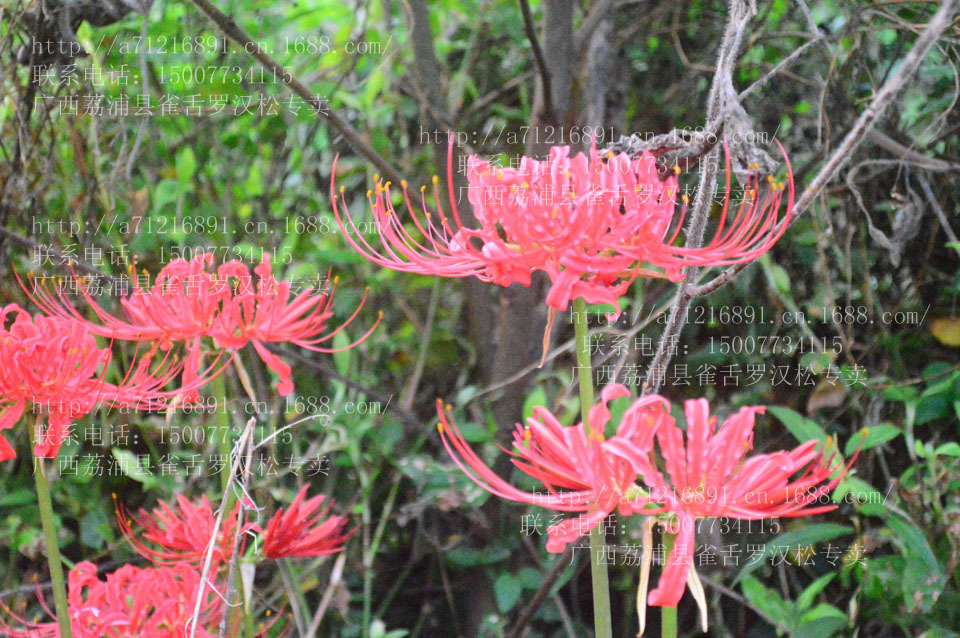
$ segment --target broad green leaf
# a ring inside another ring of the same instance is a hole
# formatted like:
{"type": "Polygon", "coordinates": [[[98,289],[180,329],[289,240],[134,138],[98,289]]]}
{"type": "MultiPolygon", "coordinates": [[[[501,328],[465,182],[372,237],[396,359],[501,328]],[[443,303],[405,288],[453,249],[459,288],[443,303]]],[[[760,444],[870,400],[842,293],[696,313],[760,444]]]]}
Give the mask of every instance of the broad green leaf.
{"type": "Polygon", "coordinates": [[[791,409],[779,406],[774,406],[767,409],[779,420],[780,420],[796,439],[802,443],[811,440],[819,440],[822,444],[826,442],[827,436],[826,432],[816,423],[791,409]]]}
{"type": "Polygon", "coordinates": [[[795,603],[798,611],[805,611],[811,607],[817,595],[822,592],[825,587],[835,578],[836,573],[829,573],[817,579],[806,588],[798,597],[795,603]]]}
{"type": "Polygon", "coordinates": [[[783,623],[784,627],[789,627],[792,623],[795,612],[793,604],[783,600],[777,592],[766,587],[755,578],[747,575],[740,583],[741,589],[748,601],[752,604],[770,620],[783,623]]]}
{"type": "Polygon", "coordinates": [[[183,147],[177,154],[175,162],[177,179],[182,189],[188,186],[195,173],[196,165],[196,160],[193,152],[190,147],[183,147]]]}
{"type": "Polygon", "coordinates": [[[502,613],[507,613],[514,607],[521,597],[523,590],[520,580],[512,574],[508,573],[501,573],[494,582],[494,592],[497,605],[499,609],[502,613]]]}
{"type": "Polygon", "coordinates": [[[545,392],[542,387],[536,386],[528,395],[525,400],[523,408],[523,416],[524,422],[532,416],[534,407],[547,407],[547,398],[545,392]]]}
{"type": "Polygon", "coordinates": [[[913,613],[920,612],[929,612],[940,596],[946,583],[946,577],[929,544],[926,535],[914,524],[896,515],[890,515],[887,519],[887,524],[901,553],[907,559],[902,578],[904,599],[907,609],[913,613]]]}
{"type": "Polygon", "coordinates": [[[871,485],[854,476],[846,476],[838,485],[833,494],[834,503],[846,502],[855,505],[862,514],[873,516],[882,516],[885,510],[885,497],[871,485]]]}
{"type": "Polygon", "coordinates": [[[844,451],[847,456],[852,455],[859,448],[863,451],[876,447],[894,439],[903,432],[898,427],[888,424],[879,424],[870,428],[866,428],[851,436],[846,445],[844,451]]]}
{"type": "Polygon", "coordinates": [[[447,552],[445,556],[448,561],[456,565],[467,567],[472,566],[498,563],[506,558],[510,555],[510,550],[504,547],[488,548],[482,550],[466,547],[460,547],[447,552]]]}
{"type": "Polygon", "coordinates": [[[832,540],[851,533],[855,530],[851,527],[833,523],[817,523],[789,531],[770,540],[766,543],[762,558],[745,565],[736,578],[735,583],[744,578],[767,562],[768,559],[776,554],[778,550],[786,546],[794,548],[798,546],[807,546],[832,540]]]}
{"type": "Polygon", "coordinates": [[[849,624],[849,619],[837,608],[828,604],[819,604],[802,616],[797,627],[791,634],[791,638],[829,638],[849,624]]]}

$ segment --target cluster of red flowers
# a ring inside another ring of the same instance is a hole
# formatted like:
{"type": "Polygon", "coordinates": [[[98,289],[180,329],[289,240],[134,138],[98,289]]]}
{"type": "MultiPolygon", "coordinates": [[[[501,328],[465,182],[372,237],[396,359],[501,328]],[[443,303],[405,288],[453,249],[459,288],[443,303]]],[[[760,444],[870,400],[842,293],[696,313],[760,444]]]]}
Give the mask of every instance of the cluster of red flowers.
{"type": "MultiPolygon", "coordinates": [[[[96,565],[86,561],[77,564],[68,575],[68,596],[71,633],[77,638],[182,638],[193,617],[197,597],[201,595],[200,613],[197,618],[197,636],[208,638],[218,635],[218,627],[224,607],[221,593],[208,583],[201,589],[201,574],[196,568],[185,563],[144,568],[126,565],[107,575],[103,581],[98,578],[96,565]]],[[[56,622],[28,622],[7,610],[8,614],[21,625],[21,629],[12,628],[0,618],[0,634],[14,638],[56,638],[61,634],[56,622]]]]}
{"type": "MultiPolygon", "coordinates": [[[[794,202],[792,173],[784,186],[771,179],[762,197],[759,175],[749,176],[735,214],[730,214],[730,177],[712,240],[702,247],[677,246],[687,203],[675,174],[661,180],[652,156],[592,152],[570,156],[568,147],[555,147],[545,161],[525,157],[517,167],[499,169],[478,158],[468,157],[469,198],[479,229],[463,226],[453,187],[452,158],[448,161],[448,190],[452,219],[440,206],[440,192],[435,178],[436,221],[420,188],[423,217],[416,213],[404,182],[399,185],[416,233],[406,227],[394,208],[391,184],[378,181],[367,197],[379,231],[379,249],[360,234],[331,180],[333,210],[348,242],[370,261],[400,271],[451,277],[474,276],[501,286],[530,285],[533,272],[543,271],[552,283],[545,300],[552,312],[566,309],[572,300],[611,305],[619,312],[619,300],[637,277],[679,278],[685,266],[718,266],[750,261],[771,248],[785,231],[794,202]],[[788,196],[785,215],[779,216],[784,193],[788,196]]],[[[641,604],[675,606],[688,586],[703,607],[703,588],[691,566],[696,519],[723,516],[739,519],[802,516],[830,510],[818,498],[833,489],[849,466],[835,461],[813,440],[790,450],[748,457],[758,407],[743,408],[719,425],[704,399],[686,401],[686,431],[673,420],[667,399],[654,395],[635,400],[625,411],[610,438],[604,432],[611,419],[610,402],[630,395],[624,385],[607,385],[585,422],[566,427],[546,408],[535,408],[526,425],[516,425],[512,455],[515,466],[545,486],[546,494],[519,491],[492,471],[463,439],[449,408],[438,402],[439,432],[452,460],[479,486],[502,498],[578,515],[549,528],[548,551],[559,553],[615,511],[658,522],[676,538],[657,586],[641,604]]],[[[201,255],[191,261],[177,260],[162,269],[151,288],[138,285],[121,303],[123,316],[111,315],[86,292],[82,293],[97,321],[87,320],[60,290],[36,289],[30,296],[48,316],[33,317],[14,305],[0,311],[0,430],[10,428],[30,408],[49,421],[45,438],[35,449],[37,456],[55,456],[72,422],[103,404],[153,410],[197,400],[199,388],[219,372],[218,360],[249,344],[277,377],[281,396],[294,391],[291,370],[266,344],[286,342],[317,351],[353,321],[361,307],[340,327],[328,331],[334,289],[308,290],[293,296],[289,282],[275,280],[268,256],[253,271],[234,260],[211,272],[212,256],[201,255]],[[97,346],[97,337],[148,344],[119,383],[107,382],[110,349],[97,346]],[[218,355],[212,364],[202,368],[209,344],[218,355]],[[182,362],[172,353],[177,343],[187,352],[182,362]],[[181,388],[164,390],[182,372],[181,388]]],[[[225,610],[221,593],[200,574],[201,564],[216,578],[233,555],[237,535],[255,537],[262,557],[319,556],[341,551],[349,535],[346,518],[332,514],[323,496],[306,497],[305,485],[287,509],[279,509],[264,527],[245,522],[246,500],[218,519],[206,497],[193,501],[183,498],[131,516],[118,506],[119,526],[135,550],[155,564],[146,568],[127,566],[99,581],[93,564],[81,563],[69,573],[70,622],[76,636],[179,636],[189,623],[199,596],[198,635],[210,635],[225,610]]],[[[24,623],[28,630],[0,629],[5,636],[58,636],[57,625],[24,623]]],[[[0,461],[14,456],[13,448],[0,436],[0,461]]],[[[375,325],[348,348],[368,337],[375,325]]]]}
{"type": "MultiPolygon", "coordinates": [[[[101,404],[145,410],[157,410],[197,400],[198,390],[226,367],[217,367],[222,351],[251,344],[265,364],[278,375],[277,391],[284,396],[293,390],[291,367],[265,346],[269,343],[289,343],[320,352],[338,351],[323,346],[355,320],[363,301],[343,325],[328,331],[334,288],[320,290],[308,289],[291,298],[291,282],[275,280],[268,254],[253,271],[237,260],[222,264],[215,273],[209,271],[213,255],[201,254],[190,261],[174,260],[160,271],[152,287],[144,289],[133,276],[134,291],[121,301],[124,317],[111,315],[84,289],[83,297],[98,319],[90,322],[74,307],[60,288],[53,291],[41,286],[26,291],[47,315],[32,316],[14,304],[0,310],[0,430],[11,428],[28,409],[49,421],[46,432],[37,433],[36,456],[55,457],[73,422],[101,404]],[[121,381],[115,384],[106,380],[112,356],[109,347],[99,348],[95,337],[137,342],[141,351],[121,381]],[[204,337],[210,338],[218,353],[212,363],[203,369],[204,337]],[[183,371],[181,387],[173,391],[163,390],[183,371]],[[188,352],[182,361],[171,349],[180,342],[188,352]]],[[[0,436],[0,461],[15,458],[15,450],[0,436]]],[[[379,320],[362,337],[341,349],[352,348],[368,337],[377,326],[379,320]]]]}
{"type": "Polygon", "coordinates": [[[613,512],[654,517],[676,538],[657,587],[648,595],[650,605],[673,607],[679,602],[689,577],[696,579],[693,563],[695,520],[707,517],[725,517],[744,520],[811,515],[833,510],[820,498],[834,489],[850,465],[825,456],[819,441],[809,441],[792,450],[745,457],[751,448],[755,415],[764,412],[763,407],[747,407],[730,416],[719,426],[704,398],[685,401],[686,433],[670,414],[670,402],[654,394],[634,401],[624,413],[614,435],[608,438],[603,434],[611,416],[607,404],[615,398],[630,396],[626,386],[611,384],[602,389],[601,402],[591,408],[587,422],[565,427],[545,408],[537,407],[525,426],[517,425],[512,453],[514,465],[546,487],[546,493],[532,493],[517,489],[494,473],[467,444],[447,409],[438,404],[439,428],[445,447],[457,465],[477,484],[498,497],[564,512],[581,512],[580,516],[549,527],[547,551],[563,552],[568,544],[588,533],[613,512]]]}
{"type": "MultiPolygon", "coordinates": [[[[732,215],[729,156],[724,202],[711,241],[701,247],[677,246],[687,204],[674,174],[661,181],[654,157],[596,152],[569,157],[569,147],[554,147],[545,161],[524,157],[517,167],[499,169],[476,157],[467,158],[468,198],[479,228],[463,226],[453,185],[452,152],[448,161],[448,190],[452,219],[442,210],[436,177],[433,184],[438,213],[429,212],[421,186],[422,217],[414,210],[405,183],[399,185],[416,233],[407,229],[393,206],[391,184],[378,181],[367,197],[379,232],[379,249],[362,236],[347,209],[342,186],[339,195],[331,182],[333,210],[348,242],[368,260],[394,270],[448,277],[474,277],[503,286],[530,285],[534,271],[544,271],[552,284],[545,301],[552,311],[565,310],[573,299],[612,305],[619,314],[619,300],[637,276],[679,279],[685,266],[726,266],[753,260],[771,248],[785,232],[793,207],[794,185],[788,161],[786,185],[769,178],[763,196],[759,174],[750,175],[743,185],[744,197],[732,215]],[[786,213],[778,219],[785,193],[786,213]]],[[[647,516],[645,543],[650,543],[651,522],[658,521],[676,538],[657,587],[640,604],[675,607],[688,584],[705,613],[704,590],[691,566],[694,524],[697,518],[716,516],[744,519],[809,515],[833,509],[819,503],[849,467],[827,458],[816,440],[791,450],[745,457],[752,444],[754,418],[763,407],[743,408],[718,427],[704,399],[686,401],[686,433],[673,421],[668,400],[656,395],[638,399],[626,410],[612,437],[605,437],[610,401],[630,395],[626,387],[615,383],[603,389],[600,403],[591,407],[585,423],[565,427],[547,409],[537,407],[525,426],[517,425],[512,453],[514,466],[544,485],[546,492],[537,494],[517,489],[494,473],[468,445],[451,417],[452,409],[438,401],[439,431],[449,455],[474,483],[502,498],[578,514],[550,528],[547,549],[558,553],[614,512],[647,516]]],[[[645,552],[645,573],[649,573],[650,552],[645,552]]]]}
{"type": "Polygon", "coordinates": [[[726,265],[752,260],[772,247],[786,229],[792,211],[794,194],[792,172],[785,187],[771,179],[765,196],[760,197],[760,177],[753,174],[744,186],[744,197],[733,220],[728,219],[731,196],[729,166],[725,200],[712,242],[697,248],[676,246],[687,205],[675,174],[661,181],[654,156],[645,152],[640,158],[610,152],[570,155],[569,146],[552,147],[546,161],[523,157],[517,167],[498,168],[475,156],[467,157],[468,198],[480,228],[463,226],[454,190],[451,138],[447,182],[452,219],[443,210],[436,177],[433,184],[439,224],[428,209],[421,186],[422,220],[411,203],[406,183],[401,183],[402,197],[421,240],[408,231],[394,208],[390,182],[377,181],[368,198],[382,249],[378,249],[364,238],[347,210],[343,187],[336,193],[335,179],[330,180],[333,211],[348,243],[370,261],[398,271],[449,277],[474,277],[503,286],[518,283],[529,287],[534,271],[544,271],[552,284],[545,301],[551,309],[565,311],[572,299],[582,298],[586,303],[611,304],[619,311],[618,301],[637,276],[679,278],[684,266],[726,265]],[[786,190],[788,208],[778,223],[778,213],[786,190]],[[674,217],[681,202],[679,219],[674,217]]]}
{"type": "MultiPolygon", "coordinates": [[[[327,555],[341,551],[354,531],[346,531],[347,518],[330,513],[330,507],[323,507],[326,497],[319,495],[305,500],[307,489],[304,485],[288,508],[278,508],[265,530],[252,523],[240,524],[241,504],[237,503],[230,515],[224,516],[220,531],[212,506],[205,496],[192,501],[181,495],[173,505],[161,501],[151,513],[141,509],[137,516],[130,516],[118,505],[117,516],[120,527],[131,546],[154,565],[148,567],[124,566],[99,581],[94,563],[82,562],[69,572],[68,599],[71,629],[76,638],[182,638],[193,617],[198,596],[201,602],[196,636],[206,637],[218,635],[218,626],[225,609],[225,587],[213,584],[229,562],[236,533],[259,536],[260,556],[271,559],[327,555]],[[208,551],[211,557],[209,576],[201,587],[203,564],[208,551]],[[139,535],[134,532],[134,523],[143,529],[139,535]]],[[[0,617],[0,635],[18,638],[60,636],[57,622],[28,622],[7,610],[7,614],[25,628],[12,628],[0,617]]]]}
{"type": "MultiPolygon", "coordinates": [[[[266,365],[278,375],[278,392],[284,396],[293,390],[291,368],[265,346],[270,343],[289,343],[319,352],[337,352],[324,346],[356,318],[363,301],[344,324],[330,331],[334,286],[292,294],[290,282],[275,279],[268,255],[252,272],[238,261],[227,262],[211,273],[212,255],[200,255],[191,261],[175,260],[161,270],[153,286],[144,289],[134,275],[134,291],[120,302],[123,316],[110,315],[85,289],[82,294],[97,320],[87,320],[59,289],[36,288],[27,292],[46,314],[33,316],[14,304],[0,309],[0,431],[13,427],[26,413],[36,414],[35,456],[56,457],[72,423],[102,405],[143,410],[168,409],[197,400],[199,389],[225,368],[234,351],[250,343],[266,365]],[[122,376],[111,371],[113,341],[136,341],[137,353],[122,376]],[[205,338],[212,342],[216,356],[203,368],[205,338]],[[97,336],[111,340],[105,348],[98,345],[97,336]],[[181,358],[175,347],[183,346],[187,355],[181,358]],[[179,375],[180,387],[168,390],[179,375]]],[[[322,495],[307,499],[305,485],[288,509],[279,509],[265,530],[244,520],[247,498],[219,521],[205,496],[194,502],[180,496],[173,505],[161,501],[156,509],[130,517],[118,506],[119,527],[134,548],[155,565],[143,568],[127,565],[99,580],[93,563],[79,563],[68,575],[68,604],[72,634],[84,638],[117,637],[180,638],[195,614],[195,603],[200,602],[196,636],[215,636],[224,608],[223,594],[209,579],[202,583],[201,566],[206,561],[214,579],[231,558],[236,536],[257,535],[265,558],[327,555],[341,550],[352,532],[346,532],[347,518],[331,514],[322,495]],[[135,523],[143,529],[139,536],[132,531],[135,523]]],[[[28,623],[8,611],[26,629],[14,629],[0,619],[0,636],[57,636],[60,631],[56,623],[28,623]]],[[[0,461],[16,457],[14,447],[0,435],[0,461]]],[[[375,329],[379,321],[347,349],[359,344],[375,329]]]]}

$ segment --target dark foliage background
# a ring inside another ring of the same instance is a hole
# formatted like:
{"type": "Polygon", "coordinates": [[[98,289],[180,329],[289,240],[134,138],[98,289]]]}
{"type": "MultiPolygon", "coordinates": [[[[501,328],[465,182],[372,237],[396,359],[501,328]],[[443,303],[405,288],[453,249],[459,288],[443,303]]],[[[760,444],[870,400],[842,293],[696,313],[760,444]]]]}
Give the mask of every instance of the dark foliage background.
{"type": "MultiPolygon", "coordinates": [[[[285,277],[311,280],[331,269],[338,275],[337,316],[347,317],[369,285],[370,298],[350,337],[385,311],[383,326],[359,348],[335,356],[294,353],[297,394],[285,402],[270,391],[270,373],[244,352],[259,397],[268,397],[261,421],[265,434],[309,414],[329,411],[331,419],[308,421],[274,446],[254,482],[260,499],[287,502],[304,480],[336,498],[361,527],[338,570],[333,559],[291,564],[288,573],[258,572],[258,608],[291,611],[290,596],[307,625],[328,590],[332,603],[318,636],[507,636],[557,560],[521,523],[539,510],[495,502],[457,472],[435,437],[435,397],[456,405],[467,436],[490,460],[518,419],[536,404],[549,405],[571,423],[577,413],[569,317],[554,330],[556,354],[542,370],[535,369],[543,325],[542,286],[506,291],[467,282],[398,274],[369,264],[349,249],[332,217],[328,194],[333,157],[351,209],[361,218],[375,168],[300,99],[298,114],[287,108],[291,93],[238,47],[223,47],[222,34],[189,2],[154,1],[147,18],[124,3],[73,2],[68,26],[44,18],[38,1],[5,0],[0,8],[0,202],[3,303],[28,304],[11,269],[67,276],[66,257],[113,275],[124,274],[129,257],[152,273],[172,258],[204,250],[254,263],[268,250],[285,277]],[[30,56],[31,37],[47,32],[72,37],[85,54],[30,56]],[[223,112],[183,113],[193,95],[226,98],[223,112]],[[136,98],[150,93],[154,115],[135,116],[136,98]],[[234,113],[235,102],[256,95],[251,112],[234,113]],[[127,117],[106,110],[127,95],[127,117]],[[290,469],[290,458],[330,460],[290,469]],[[163,98],[175,97],[179,112],[163,113],[163,98]]],[[[958,26],[956,20],[842,170],[770,253],[716,293],[695,300],[662,392],[673,401],[704,395],[724,414],[751,403],[775,406],[757,428],[757,451],[794,446],[797,438],[829,438],[849,454],[865,428],[871,430],[835,512],[809,520],[782,520],[778,530],[705,524],[697,542],[705,548],[774,542],[791,547],[751,566],[724,564],[720,554],[700,567],[711,607],[711,633],[718,636],[957,636],[960,551],[960,367],[958,169],[960,165],[958,26]],[[766,366],[758,381],[747,384],[748,369],[766,366]]],[[[707,97],[728,9],[721,1],[531,2],[554,96],[543,101],[533,53],[517,3],[504,0],[294,1],[224,0],[217,5],[414,185],[444,171],[446,129],[463,132],[464,150],[508,158],[561,142],[585,147],[584,127],[601,127],[601,148],[621,135],[704,127],[707,97]]],[[[734,86],[741,92],[806,44],[791,62],[741,100],[757,134],[783,143],[802,189],[910,48],[938,3],[759,0],[735,67],[734,86]]],[[[184,462],[215,447],[185,437],[215,423],[216,415],[156,416],[100,412],[79,425],[102,435],[65,446],[54,493],[66,558],[115,565],[134,559],[113,522],[112,492],[131,508],[179,493],[216,495],[217,477],[185,471],[184,462]],[[155,469],[149,477],[133,471],[139,455],[155,469]],[[166,458],[179,462],[169,475],[158,470],[166,458]]],[[[33,610],[33,578],[45,579],[25,429],[9,435],[23,454],[0,470],[0,598],[17,611],[33,610]]],[[[638,281],[620,322],[593,326],[598,374],[641,381],[675,289],[668,281],[638,281]]],[[[591,615],[587,559],[581,551],[553,585],[522,635],[587,636],[591,615]]],[[[611,573],[618,635],[634,635],[637,568],[618,564],[611,573]]],[[[627,522],[608,538],[616,546],[637,545],[637,526],[627,522]]],[[[698,634],[694,603],[682,601],[681,632],[698,634]]],[[[696,184],[696,164],[684,179],[696,184]]]]}

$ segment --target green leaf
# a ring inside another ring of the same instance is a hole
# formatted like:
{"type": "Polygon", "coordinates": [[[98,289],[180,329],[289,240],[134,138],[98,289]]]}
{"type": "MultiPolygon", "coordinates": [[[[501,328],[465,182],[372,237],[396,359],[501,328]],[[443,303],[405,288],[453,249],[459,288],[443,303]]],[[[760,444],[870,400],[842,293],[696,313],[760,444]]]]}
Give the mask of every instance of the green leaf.
{"type": "Polygon", "coordinates": [[[18,489],[0,497],[0,507],[9,508],[13,508],[34,503],[36,500],[36,494],[33,490],[23,489],[18,489]]]}
{"type": "Polygon", "coordinates": [[[858,447],[863,451],[876,447],[894,439],[903,432],[898,427],[888,424],[878,424],[878,425],[860,430],[857,434],[851,436],[846,445],[844,451],[847,456],[851,455],[856,451],[858,447]],[[864,432],[867,433],[864,439],[864,432]]]}
{"type": "Polygon", "coordinates": [[[784,546],[791,547],[811,545],[832,540],[851,533],[855,530],[851,527],[833,523],[819,523],[788,531],[766,543],[762,558],[744,566],[735,579],[735,583],[744,578],[764,564],[769,558],[773,556],[784,546]]]}
{"type": "Polygon", "coordinates": [[[195,174],[196,164],[196,160],[193,152],[190,147],[183,147],[177,154],[175,162],[176,170],[177,180],[182,188],[186,187],[195,174]]]}
{"type": "Polygon", "coordinates": [[[128,477],[143,484],[148,489],[156,483],[156,478],[151,474],[143,469],[136,454],[129,450],[114,447],[111,451],[122,473],[128,477]]]}
{"type": "Polygon", "coordinates": [[[101,549],[105,545],[110,528],[110,524],[102,510],[93,510],[84,515],[80,522],[80,538],[82,543],[88,547],[97,550],[101,549]]]}
{"type": "Polygon", "coordinates": [[[882,516],[885,511],[885,498],[881,493],[868,483],[854,476],[846,476],[838,485],[833,494],[834,503],[848,502],[854,504],[861,513],[871,516],[882,516]]]}
{"type": "Polygon", "coordinates": [[[492,564],[500,562],[509,556],[510,550],[504,547],[494,548],[486,548],[482,550],[466,547],[460,547],[452,550],[446,553],[447,560],[455,565],[467,567],[479,565],[492,564]]]}
{"type": "Polygon", "coordinates": [[[795,603],[798,610],[805,611],[811,607],[817,595],[821,593],[826,586],[835,578],[836,573],[829,573],[817,579],[804,590],[797,599],[795,603]]]}
{"type": "Polygon", "coordinates": [[[953,442],[949,442],[938,446],[933,453],[938,456],[943,455],[955,457],[960,457],[960,444],[953,442]]]}
{"type": "Polygon", "coordinates": [[[817,423],[788,408],[779,406],[774,406],[767,409],[781,422],[796,439],[802,443],[811,440],[819,440],[822,444],[826,442],[827,434],[817,423]]]}
{"type": "Polygon", "coordinates": [[[828,604],[820,604],[803,615],[797,627],[791,634],[791,638],[829,638],[848,625],[850,621],[840,609],[828,604]]]}
{"type": "Polygon", "coordinates": [[[791,620],[795,613],[793,606],[790,602],[783,600],[777,592],[764,586],[755,578],[748,576],[741,581],[740,585],[745,597],[751,603],[770,620],[791,625],[791,620]]]}
{"type": "Polygon", "coordinates": [[[523,412],[523,418],[524,422],[532,416],[534,407],[547,407],[547,398],[545,392],[542,387],[536,386],[528,395],[524,401],[523,412]]]}
{"type": "Polygon", "coordinates": [[[342,330],[335,335],[333,341],[333,349],[343,349],[332,354],[337,372],[343,376],[348,376],[350,371],[352,359],[352,349],[345,349],[350,345],[350,341],[346,333],[346,330],[342,330]]]}
{"type": "Polygon", "coordinates": [[[902,585],[906,607],[912,613],[929,612],[940,596],[946,583],[946,577],[931,548],[923,531],[914,524],[896,515],[890,515],[887,520],[887,524],[893,535],[894,542],[907,561],[902,576],[902,585]]]}
{"type": "Polygon", "coordinates": [[[523,589],[519,578],[509,573],[501,573],[494,582],[494,592],[497,605],[499,609],[502,613],[507,613],[514,607],[521,597],[523,589]]]}

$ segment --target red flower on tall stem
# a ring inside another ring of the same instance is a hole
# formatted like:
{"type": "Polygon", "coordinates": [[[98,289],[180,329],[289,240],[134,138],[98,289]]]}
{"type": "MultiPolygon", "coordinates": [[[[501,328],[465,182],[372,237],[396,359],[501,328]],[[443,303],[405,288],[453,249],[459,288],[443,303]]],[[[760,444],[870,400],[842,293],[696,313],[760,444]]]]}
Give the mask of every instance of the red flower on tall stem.
{"type": "Polygon", "coordinates": [[[656,431],[657,448],[642,448],[627,440],[620,441],[613,452],[629,464],[648,490],[652,500],[662,504],[665,511],[660,517],[667,530],[675,535],[675,541],[656,589],[649,593],[649,605],[673,607],[678,603],[690,578],[697,579],[693,570],[694,534],[697,518],[713,517],[746,520],[813,515],[836,509],[826,497],[837,485],[856,457],[847,464],[835,463],[833,456],[825,458],[819,440],[810,440],[792,450],[746,456],[752,446],[755,415],[764,413],[764,407],[745,407],[729,417],[718,427],[717,417],[710,415],[707,399],[696,399],[685,402],[686,434],[667,412],[650,413],[659,422],[656,431]]]}
{"type": "Polygon", "coordinates": [[[546,492],[531,493],[514,487],[495,473],[467,444],[447,408],[438,400],[439,430],[445,447],[456,465],[477,485],[498,497],[517,502],[531,504],[562,512],[580,512],[579,516],[567,519],[548,529],[547,551],[562,553],[568,544],[588,533],[615,510],[625,513],[651,506],[650,501],[636,483],[636,473],[619,448],[627,441],[635,449],[650,450],[658,421],[657,414],[668,405],[663,398],[655,396],[638,399],[624,414],[614,437],[605,440],[604,430],[611,417],[608,402],[630,395],[627,387],[613,383],[603,389],[600,402],[590,408],[587,425],[563,426],[551,412],[542,407],[536,407],[526,426],[516,425],[511,453],[513,464],[526,474],[543,484],[546,492]]]}
{"type": "MultiPolygon", "coordinates": [[[[182,367],[168,353],[154,366],[152,350],[133,360],[126,375],[116,383],[107,382],[108,367],[112,359],[110,348],[100,348],[87,325],[62,317],[32,316],[14,304],[0,309],[0,431],[11,428],[28,410],[45,418],[47,425],[44,432],[38,432],[34,453],[40,457],[55,458],[74,421],[90,413],[100,404],[146,410],[163,409],[186,393],[194,391],[215,373],[213,364],[175,392],[163,390],[177,375],[182,367]],[[10,316],[14,320],[7,328],[10,316]]],[[[0,461],[15,458],[16,454],[11,445],[0,435],[0,461]]]]}
{"type": "Polygon", "coordinates": [[[120,301],[124,317],[114,316],[102,308],[87,290],[82,289],[84,299],[96,315],[98,322],[87,321],[71,303],[62,290],[53,292],[41,286],[26,291],[47,314],[82,321],[93,334],[123,340],[156,342],[164,350],[176,342],[184,342],[189,352],[186,362],[186,380],[193,380],[203,355],[202,339],[209,336],[219,348],[239,349],[250,343],[265,364],[278,375],[278,391],[284,397],[293,390],[291,366],[267,348],[267,343],[288,343],[319,352],[336,352],[356,346],[370,335],[379,323],[379,319],[363,336],[344,348],[328,348],[324,346],[356,318],[366,298],[366,294],[350,317],[339,327],[329,330],[335,286],[319,289],[309,288],[293,296],[290,281],[275,279],[268,253],[252,271],[238,259],[226,262],[212,273],[213,254],[203,252],[189,261],[176,259],[162,268],[151,287],[141,287],[134,269],[132,294],[120,301]]]}
{"type": "MultiPolygon", "coordinates": [[[[71,632],[75,638],[183,638],[193,615],[201,580],[200,571],[184,563],[159,567],[143,568],[127,565],[109,574],[101,581],[97,576],[97,567],[91,562],[80,562],[70,571],[68,596],[71,632]]],[[[223,610],[222,594],[207,583],[203,591],[196,635],[203,638],[218,636],[218,627],[223,610]]],[[[12,638],[54,638],[61,635],[56,622],[32,623],[15,616],[7,609],[7,613],[25,628],[16,630],[0,617],[0,635],[12,638]]]]}
{"type": "Polygon", "coordinates": [[[348,521],[346,517],[330,514],[331,506],[324,506],[325,498],[322,494],[306,499],[306,493],[308,488],[305,484],[287,509],[279,508],[267,525],[262,537],[262,555],[268,558],[277,559],[287,557],[303,557],[327,555],[341,551],[353,532],[343,532],[348,521]]]}
{"type": "Polygon", "coordinates": [[[351,246],[370,261],[398,271],[449,277],[474,277],[506,287],[514,283],[530,285],[532,272],[545,271],[552,283],[545,302],[553,310],[564,311],[572,299],[583,298],[586,303],[611,304],[619,311],[618,300],[637,276],[679,278],[683,267],[723,265],[751,260],[770,249],[786,229],[793,206],[794,186],[788,161],[788,204],[782,220],[777,219],[785,187],[771,180],[765,196],[759,197],[760,178],[754,174],[744,186],[745,196],[732,222],[728,217],[731,195],[728,158],[727,187],[721,216],[713,240],[700,249],[675,246],[687,204],[674,174],[660,181],[654,156],[646,152],[637,160],[628,155],[598,152],[569,156],[569,146],[552,147],[546,162],[523,156],[518,167],[498,168],[475,156],[467,157],[468,198],[480,228],[468,228],[462,224],[454,191],[451,141],[446,178],[453,219],[442,209],[436,177],[433,182],[437,213],[429,213],[421,186],[420,204],[424,215],[417,214],[404,182],[399,187],[416,232],[409,231],[393,206],[391,184],[376,179],[375,191],[368,191],[368,199],[379,234],[379,248],[361,235],[347,208],[342,186],[337,195],[334,175],[331,180],[331,197],[335,216],[351,246]],[[675,219],[678,201],[682,200],[679,219],[675,219]]]}
{"type": "MultiPolygon", "coordinates": [[[[157,564],[180,563],[201,564],[216,527],[216,517],[212,507],[205,495],[192,501],[179,494],[174,505],[158,500],[158,506],[150,512],[140,509],[138,515],[131,515],[121,505],[116,504],[116,513],[121,532],[135,550],[149,560],[157,564]],[[143,529],[139,535],[133,531],[133,524],[137,524],[143,529]]],[[[232,512],[223,518],[219,533],[220,543],[214,547],[212,561],[217,566],[231,555],[241,504],[237,502],[232,512]]],[[[246,524],[240,533],[256,528],[255,524],[246,524]]]]}

